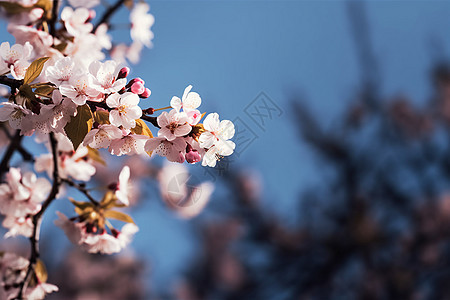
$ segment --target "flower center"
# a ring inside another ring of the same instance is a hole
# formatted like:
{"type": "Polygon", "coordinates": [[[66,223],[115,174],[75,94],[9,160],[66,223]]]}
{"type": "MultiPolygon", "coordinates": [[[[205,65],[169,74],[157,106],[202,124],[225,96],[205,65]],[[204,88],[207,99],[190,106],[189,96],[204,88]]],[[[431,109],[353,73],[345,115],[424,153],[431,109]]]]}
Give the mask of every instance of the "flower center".
{"type": "Polygon", "coordinates": [[[121,105],[117,108],[120,115],[125,114],[126,114],[126,112],[127,106],[125,105],[121,105]]]}

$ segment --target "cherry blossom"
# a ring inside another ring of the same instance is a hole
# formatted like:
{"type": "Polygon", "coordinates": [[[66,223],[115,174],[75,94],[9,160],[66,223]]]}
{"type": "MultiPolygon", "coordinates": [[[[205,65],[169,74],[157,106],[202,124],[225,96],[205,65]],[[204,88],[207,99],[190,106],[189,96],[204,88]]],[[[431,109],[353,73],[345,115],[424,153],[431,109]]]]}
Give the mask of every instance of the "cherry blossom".
{"type": "Polygon", "coordinates": [[[176,109],[177,113],[178,112],[182,109],[186,112],[196,111],[196,110],[201,104],[201,98],[199,94],[195,92],[191,92],[192,86],[193,85],[189,85],[184,91],[183,95],[181,100],[180,98],[175,96],[171,98],[170,104],[172,108],[176,109]]]}
{"type": "Polygon", "coordinates": [[[126,78],[116,79],[120,69],[116,62],[110,60],[103,63],[96,61],[92,62],[89,67],[89,71],[93,76],[94,80],[92,86],[100,92],[105,94],[114,93],[119,91],[126,86],[126,78]]]}
{"type": "Polygon", "coordinates": [[[7,42],[3,42],[0,46],[0,75],[5,74],[10,71],[12,75],[16,79],[23,79],[25,74],[26,70],[30,64],[29,60],[32,52],[33,48],[29,42],[26,42],[25,45],[15,44],[12,46],[7,42]]]}
{"type": "Polygon", "coordinates": [[[32,300],[39,300],[44,299],[45,295],[59,290],[58,287],[52,284],[46,283],[39,283],[32,289],[27,289],[26,295],[27,299],[32,300]]]}
{"type": "Polygon", "coordinates": [[[68,83],[69,79],[73,76],[80,76],[83,71],[79,66],[77,68],[77,62],[73,58],[68,56],[60,59],[56,61],[54,65],[47,67],[45,73],[47,79],[58,87],[64,83],[68,83]]]}
{"type": "Polygon", "coordinates": [[[141,154],[145,152],[144,148],[149,137],[144,135],[128,134],[119,139],[116,139],[112,141],[108,149],[112,155],[120,156],[124,155],[128,155],[141,154]]]}
{"type": "Polygon", "coordinates": [[[83,233],[84,235],[83,224],[81,223],[76,223],[71,221],[62,213],[58,211],[55,213],[58,215],[59,219],[55,220],[54,224],[62,229],[68,238],[73,244],[78,245],[82,243],[83,233]]]}
{"type": "Polygon", "coordinates": [[[130,33],[133,40],[137,43],[145,45],[147,47],[151,47],[151,41],[154,37],[153,33],[150,28],[154,23],[154,19],[153,15],[149,14],[150,6],[144,2],[140,2],[135,5],[130,15],[131,29],[130,33]]]}
{"type": "Polygon", "coordinates": [[[4,122],[8,121],[10,126],[15,129],[20,129],[24,135],[24,133],[29,132],[33,130],[33,126],[30,117],[33,113],[28,109],[16,104],[8,102],[2,102],[0,109],[0,121],[4,122]]]}
{"type": "Polygon", "coordinates": [[[23,217],[29,214],[37,213],[41,207],[40,203],[44,201],[50,191],[51,187],[50,183],[44,178],[37,178],[35,174],[31,172],[27,172],[23,176],[18,168],[11,168],[9,172],[6,175],[6,183],[0,184],[0,211],[3,215],[18,217],[23,217]]]}
{"type": "Polygon", "coordinates": [[[9,229],[9,231],[5,234],[4,238],[14,237],[18,235],[29,237],[32,235],[33,229],[33,225],[32,221],[30,217],[18,217],[8,216],[2,221],[2,226],[9,229]]]}
{"type": "MultiPolygon", "coordinates": [[[[72,178],[76,180],[87,181],[95,174],[96,170],[95,166],[93,166],[93,161],[88,158],[88,148],[80,145],[74,152],[72,144],[68,138],[62,134],[58,134],[57,136],[60,147],[58,158],[58,163],[59,175],[63,178],[72,178]]],[[[36,158],[35,169],[38,172],[42,172],[46,171],[50,177],[53,171],[52,154],[44,154],[36,158]]]]}
{"type": "Polygon", "coordinates": [[[84,105],[87,100],[94,101],[100,101],[99,97],[101,94],[98,90],[92,87],[93,81],[93,76],[90,74],[80,74],[82,75],[74,76],[70,77],[69,81],[62,84],[59,88],[61,94],[72,99],[73,102],[78,105],[84,105]]]}
{"type": "Polygon", "coordinates": [[[74,10],[70,7],[65,7],[61,13],[61,20],[63,21],[66,28],[67,32],[73,36],[78,36],[92,31],[93,27],[92,23],[87,22],[90,16],[90,13],[88,9],[84,7],[81,7],[74,10]]]}
{"type": "Polygon", "coordinates": [[[112,108],[109,115],[109,120],[111,124],[117,126],[121,126],[126,129],[130,129],[135,127],[136,125],[135,119],[142,117],[142,109],[138,105],[140,100],[138,95],[130,92],[127,92],[121,95],[117,94],[113,94],[106,99],[106,103],[108,107],[112,108]]]}
{"type": "Polygon", "coordinates": [[[165,137],[168,141],[172,141],[178,137],[186,136],[191,130],[191,126],[188,122],[188,118],[185,112],[177,112],[174,108],[168,113],[163,111],[160,116],[159,115],[157,119],[158,125],[162,128],[158,132],[158,136],[165,137]]]}
{"type": "Polygon", "coordinates": [[[71,6],[76,8],[79,7],[91,8],[97,6],[99,3],[100,5],[100,0],[70,0],[68,1],[71,6]]]}
{"type": "Polygon", "coordinates": [[[167,206],[174,211],[179,217],[187,219],[192,218],[201,213],[206,206],[214,190],[214,185],[210,182],[204,182],[197,184],[190,183],[189,180],[191,177],[187,168],[183,165],[171,163],[165,163],[163,168],[159,171],[158,176],[161,195],[167,206]]]}
{"type": "Polygon", "coordinates": [[[44,56],[51,53],[51,47],[53,43],[53,38],[48,32],[44,31],[28,26],[22,25],[18,25],[11,23],[8,26],[8,30],[16,39],[17,44],[25,45],[28,41],[33,47],[35,56],[44,56]]]}
{"type": "Polygon", "coordinates": [[[35,130],[41,133],[46,134],[50,132],[64,133],[64,128],[70,120],[72,116],[75,116],[77,111],[77,107],[75,103],[68,98],[62,96],[58,90],[54,90],[52,99],[54,104],[46,105],[42,107],[39,115],[34,115],[32,120],[35,130]]]}
{"type": "Polygon", "coordinates": [[[128,193],[129,187],[130,173],[130,169],[128,166],[124,166],[119,175],[119,181],[115,190],[115,194],[120,202],[121,202],[125,205],[129,205],[128,193]]]}
{"type": "Polygon", "coordinates": [[[116,238],[106,233],[96,235],[89,235],[85,238],[84,242],[83,247],[87,252],[92,253],[110,254],[117,253],[122,249],[120,241],[116,238]]]}
{"type": "Polygon", "coordinates": [[[145,151],[149,152],[152,151],[160,156],[165,157],[172,162],[178,162],[182,163],[184,160],[184,152],[186,148],[186,141],[182,138],[176,138],[172,141],[168,141],[165,137],[156,137],[148,140],[145,146],[145,151]]]}
{"type": "Polygon", "coordinates": [[[120,139],[123,135],[123,131],[113,125],[107,124],[102,125],[98,125],[98,127],[91,130],[86,136],[83,141],[83,145],[92,147],[93,148],[105,148],[109,147],[112,141],[116,139],[120,139]]]}

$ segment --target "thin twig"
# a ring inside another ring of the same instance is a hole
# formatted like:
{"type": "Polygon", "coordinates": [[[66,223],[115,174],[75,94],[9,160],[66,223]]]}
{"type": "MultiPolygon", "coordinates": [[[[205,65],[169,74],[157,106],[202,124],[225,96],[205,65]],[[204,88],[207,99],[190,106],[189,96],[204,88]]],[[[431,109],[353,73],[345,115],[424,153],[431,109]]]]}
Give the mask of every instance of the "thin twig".
{"type": "Polygon", "coordinates": [[[94,27],[92,32],[95,32],[98,27],[102,24],[104,23],[108,23],[113,14],[124,4],[125,0],[118,0],[115,4],[107,9],[100,20],[94,27]]]}
{"type": "Polygon", "coordinates": [[[90,194],[88,190],[83,186],[69,179],[63,178],[62,181],[70,186],[75,188],[85,195],[89,200],[91,202],[95,205],[98,206],[99,204],[90,194]]]}

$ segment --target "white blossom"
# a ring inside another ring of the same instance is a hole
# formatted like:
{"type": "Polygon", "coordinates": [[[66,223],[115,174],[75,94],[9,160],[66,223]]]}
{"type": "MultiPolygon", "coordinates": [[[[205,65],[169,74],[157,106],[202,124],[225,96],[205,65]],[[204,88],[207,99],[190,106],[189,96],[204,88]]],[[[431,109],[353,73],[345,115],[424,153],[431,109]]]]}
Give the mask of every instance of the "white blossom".
{"type": "Polygon", "coordinates": [[[160,156],[165,157],[172,162],[177,162],[181,163],[184,162],[184,156],[186,147],[186,143],[184,138],[176,138],[172,141],[168,141],[165,137],[155,137],[148,140],[145,146],[145,151],[149,152],[152,151],[160,156]]]}
{"type": "Polygon", "coordinates": [[[135,120],[142,116],[142,109],[138,106],[139,100],[140,102],[139,96],[130,92],[128,92],[121,95],[117,94],[113,94],[109,96],[106,100],[106,104],[112,109],[109,115],[109,120],[111,124],[117,126],[121,126],[125,129],[129,129],[134,128],[136,124],[135,120]]]}
{"type": "Polygon", "coordinates": [[[61,20],[63,21],[66,28],[67,32],[73,36],[79,36],[88,33],[92,31],[93,27],[92,23],[87,22],[90,16],[90,13],[88,9],[84,7],[81,7],[74,10],[70,7],[65,6],[61,13],[61,20]]]}
{"type": "Polygon", "coordinates": [[[119,139],[123,136],[122,131],[114,125],[106,124],[101,124],[96,128],[92,129],[84,138],[83,145],[98,149],[99,148],[106,148],[110,145],[112,140],[119,139]]]}
{"type": "Polygon", "coordinates": [[[149,138],[148,136],[142,135],[128,134],[130,135],[123,136],[122,138],[113,140],[110,145],[108,149],[111,154],[118,156],[124,155],[128,155],[141,154],[145,152],[144,147],[146,143],[149,138]]]}
{"type": "Polygon", "coordinates": [[[178,112],[182,109],[186,112],[195,111],[201,104],[201,98],[199,94],[195,92],[191,92],[192,86],[193,85],[189,85],[184,91],[183,95],[181,100],[180,98],[175,96],[171,98],[170,104],[172,108],[176,109],[177,113],[178,112]]]}
{"type": "Polygon", "coordinates": [[[150,7],[147,3],[141,2],[135,5],[130,14],[131,29],[130,32],[132,38],[134,42],[142,44],[147,47],[151,47],[152,43],[151,42],[154,36],[153,32],[151,31],[151,27],[154,23],[154,19],[153,15],[149,14],[150,7]]]}

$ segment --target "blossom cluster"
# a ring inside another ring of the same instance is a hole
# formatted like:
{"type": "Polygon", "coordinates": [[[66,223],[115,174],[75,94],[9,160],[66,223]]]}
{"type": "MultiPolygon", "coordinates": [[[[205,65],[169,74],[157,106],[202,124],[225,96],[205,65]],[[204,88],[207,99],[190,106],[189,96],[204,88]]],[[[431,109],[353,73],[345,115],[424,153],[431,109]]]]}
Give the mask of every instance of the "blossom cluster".
{"type": "MultiPolygon", "coordinates": [[[[49,151],[34,158],[34,172],[16,168],[1,171],[5,178],[0,185],[0,213],[5,216],[2,225],[9,230],[4,237],[22,236],[38,240],[40,219],[46,208],[54,199],[65,197],[65,190],[60,191],[59,186],[67,185],[82,192],[88,201],[70,199],[76,215],[70,218],[59,212],[55,224],[62,228],[71,242],[89,253],[111,254],[119,252],[128,245],[138,229],[132,218],[121,210],[130,204],[130,168],[126,165],[120,173],[118,181],[105,185],[103,198],[98,202],[85,187],[96,173],[98,165],[104,163],[102,153],[106,151],[111,156],[163,156],[170,162],[195,164],[200,162],[204,166],[214,167],[218,160],[233,153],[235,145],[231,140],[235,132],[233,122],[219,119],[218,113],[206,113],[198,110],[203,100],[188,84],[181,98],[173,95],[167,107],[159,108],[151,107],[149,86],[141,77],[131,77],[126,62],[137,63],[143,47],[152,47],[154,17],[149,12],[150,6],[144,2],[135,3],[128,1],[126,5],[131,6],[130,19],[131,44],[113,43],[109,31],[109,18],[115,5],[109,7],[97,24],[95,7],[100,4],[100,0],[69,0],[67,6],[60,8],[57,0],[12,0],[7,2],[0,1],[0,14],[8,20],[8,30],[15,38],[14,44],[5,41],[0,44],[0,83],[10,87],[10,93],[0,105],[0,122],[3,129],[16,131],[21,138],[33,136],[35,141],[46,146],[49,151]],[[126,223],[119,231],[114,223],[118,221],[126,223]],[[38,177],[35,173],[45,173],[54,183],[43,177],[38,177]]],[[[45,293],[57,290],[38,278],[36,256],[25,263],[26,274],[36,273],[35,279],[21,275],[14,280],[36,282],[39,290],[19,290],[19,293],[36,293],[36,299],[44,297],[45,293]]],[[[209,182],[198,186],[204,189],[203,195],[195,206],[176,211],[180,216],[189,217],[197,215],[208,201],[213,189],[209,182]]],[[[185,188],[181,197],[194,205],[196,193],[185,188]]],[[[171,204],[175,201],[162,192],[164,200],[171,204]]],[[[167,177],[161,175],[160,181],[167,184],[167,177]]]]}

